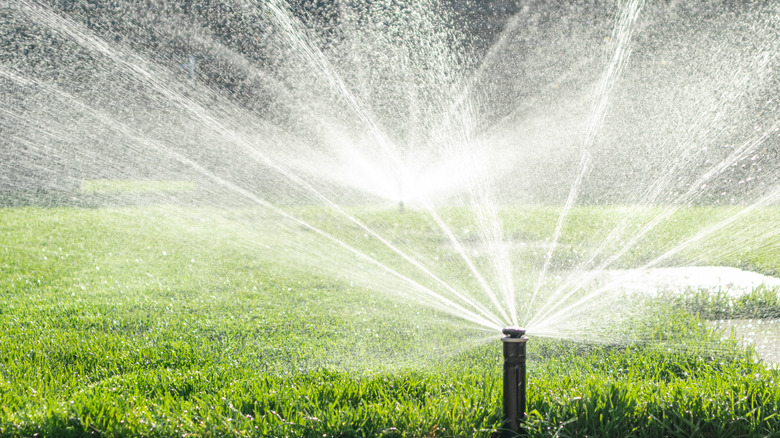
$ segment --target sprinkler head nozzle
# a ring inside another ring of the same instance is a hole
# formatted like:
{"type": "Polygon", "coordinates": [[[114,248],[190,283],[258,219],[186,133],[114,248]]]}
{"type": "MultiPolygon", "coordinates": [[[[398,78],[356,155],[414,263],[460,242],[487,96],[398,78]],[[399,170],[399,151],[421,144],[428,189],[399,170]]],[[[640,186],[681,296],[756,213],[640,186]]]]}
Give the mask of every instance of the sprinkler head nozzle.
{"type": "Polygon", "coordinates": [[[510,327],[503,328],[502,333],[506,335],[510,338],[521,338],[525,333],[525,329],[517,326],[510,326],[510,327]]]}
{"type": "Polygon", "coordinates": [[[504,423],[502,438],[516,438],[520,435],[525,435],[523,431],[523,425],[526,415],[526,344],[529,339],[524,336],[526,329],[515,326],[503,328],[502,332],[507,336],[502,338],[504,363],[503,398],[504,423]]]}

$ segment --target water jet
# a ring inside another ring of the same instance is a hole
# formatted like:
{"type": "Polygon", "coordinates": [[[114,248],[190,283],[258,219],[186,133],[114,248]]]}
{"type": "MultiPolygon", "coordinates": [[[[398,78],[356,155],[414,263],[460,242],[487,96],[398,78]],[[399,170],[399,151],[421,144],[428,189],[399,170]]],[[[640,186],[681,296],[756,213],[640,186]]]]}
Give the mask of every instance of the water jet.
{"type": "Polygon", "coordinates": [[[504,362],[503,391],[503,402],[504,422],[502,436],[506,438],[518,436],[523,432],[522,425],[526,415],[526,344],[530,338],[524,336],[526,329],[516,326],[503,328],[502,333],[507,336],[502,337],[504,362]]]}

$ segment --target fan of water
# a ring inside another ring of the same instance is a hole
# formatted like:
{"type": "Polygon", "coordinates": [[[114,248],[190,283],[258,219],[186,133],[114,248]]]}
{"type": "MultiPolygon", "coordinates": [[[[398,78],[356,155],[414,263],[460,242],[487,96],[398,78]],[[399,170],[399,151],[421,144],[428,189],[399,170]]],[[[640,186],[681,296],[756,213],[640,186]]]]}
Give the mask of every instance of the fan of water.
{"type": "MultiPolygon", "coordinates": [[[[151,195],[105,195],[110,187],[157,185],[152,201],[171,203],[171,219],[208,217],[232,232],[232,244],[247,246],[263,256],[347,281],[371,291],[425,305],[494,334],[507,325],[526,325],[530,334],[576,338],[624,324],[641,312],[641,300],[625,281],[652,268],[715,264],[734,255],[761,250],[776,262],[780,252],[780,227],[753,227],[780,209],[780,6],[773,2],[645,2],[641,0],[581,2],[492,2],[469,4],[433,1],[304,2],[220,0],[93,3],[15,0],[0,12],[0,87],[2,91],[0,185],[5,203],[151,202],[151,195]]],[[[754,267],[776,276],[778,265],[754,267]]]]}

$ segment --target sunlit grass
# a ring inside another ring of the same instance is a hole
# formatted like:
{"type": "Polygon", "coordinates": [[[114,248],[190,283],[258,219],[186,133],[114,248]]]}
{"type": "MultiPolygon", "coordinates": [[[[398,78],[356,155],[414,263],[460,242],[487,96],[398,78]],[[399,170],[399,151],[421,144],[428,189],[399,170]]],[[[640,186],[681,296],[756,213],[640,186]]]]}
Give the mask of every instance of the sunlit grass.
{"type": "Polygon", "coordinates": [[[694,291],[683,296],[669,297],[672,303],[707,320],[738,319],[753,319],[780,318],[780,288],[772,288],[761,285],[749,293],[738,296],[734,296],[725,291],[721,291],[714,293],[710,291],[694,291]]]}

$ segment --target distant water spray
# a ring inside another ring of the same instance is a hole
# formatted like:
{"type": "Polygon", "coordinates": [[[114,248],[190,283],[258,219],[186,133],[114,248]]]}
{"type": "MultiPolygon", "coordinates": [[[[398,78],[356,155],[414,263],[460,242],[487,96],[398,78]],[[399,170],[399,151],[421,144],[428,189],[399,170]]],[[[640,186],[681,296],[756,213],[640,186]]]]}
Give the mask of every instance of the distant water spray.
{"type": "MultiPolygon", "coordinates": [[[[500,272],[499,279],[500,288],[504,298],[500,302],[495,292],[479,271],[446,222],[436,213],[435,208],[430,202],[420,200],[423,207],[431,216],[464,261],[497,310],[507,322],[516,323],[515,301],[511,275],[511,267],[508,256],[495,242],[500,242],[502,238],[496,209],[490,206],[489,193],[484,190],[485,181],[475,181],[476,175],[487,175],[486,171],[476,172],[462,176],[469,181],[468,187],[471,193],[472,204],[478,219],[483,239],[494,249],[491,253],[496,271],[500,272]]],[[[376,125],[366,114],[361,105],[346,86],[328,65],[321,54],[306,44],[307,39],[300,37],[302,31],[294,30],[293,20],[279,4],[273,4],[272,9],[282,26],[305,54],[320,69],[339,92],[350,102],[358,115],[371,127],[370,131],[378,133],[379,129],[376,125]]],[[[470,160],[468,148],[473,148],[469,123],[473,118],[468,105],[462,105],[456,116],[448,114],[445,118],[443,131],[448,134],[440,140],[444,151],[458,160],[470,160]],[[445,129],[450,125],[456,125],[456,129],[445,129]]],[[[396,173],[403,174],[405,167],[399,155],[398,149],[388,141],[384,135],[379,133],[376,135],[383,149],[397,165],[396,173]]],[[[433,70],[441,72],[453,67],[450,59],[443,59],[433,70]]],[[[446,54],[432,59],[446,58],[446,54]]]]}
{"type": "Polygon", "coordinates": [[[396,171],[400,171],[403,166],[395,147],[382,130],[369,116],[361,103],[353,94],[321,52],[310,44],[310,40],[302,29],[296,25],[296,20],[292,17],[284,4],[279,0],[273,0],[267,4],[269,11],[274,20],[295,49],[307,63],[324,77],[328,85],[336,90],[342,97],[346,99],[354,113],[366,126],[389,161],[394,166],[396,171]]]}

